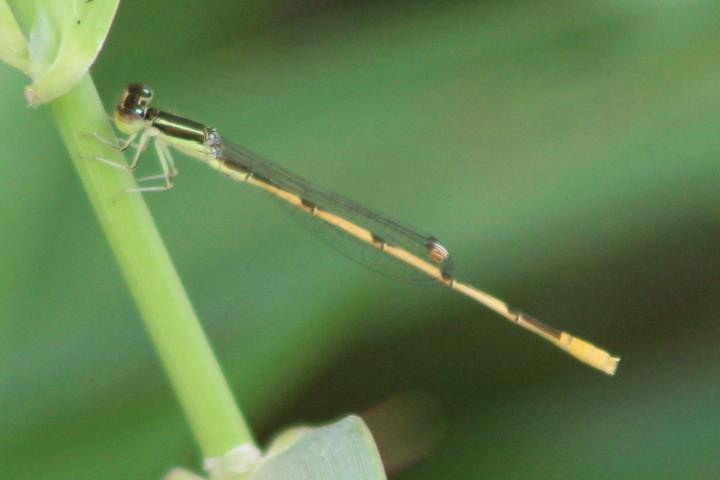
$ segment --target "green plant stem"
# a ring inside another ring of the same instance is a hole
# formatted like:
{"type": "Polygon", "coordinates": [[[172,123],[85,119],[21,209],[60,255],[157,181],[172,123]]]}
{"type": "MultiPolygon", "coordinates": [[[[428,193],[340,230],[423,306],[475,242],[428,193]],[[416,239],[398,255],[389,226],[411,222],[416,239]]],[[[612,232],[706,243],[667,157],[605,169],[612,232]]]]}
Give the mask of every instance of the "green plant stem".
{"type": "Polygon", "coordinates": [[[105,138],[115,138],[92,80],[88,75],[72,91],[49,104],[59,130],[136,302],[158,353],[190,422],[192,429],[205,456],[217,456],[240,444],[253,442],[249,429],[237,408],[232,395],[148,210],[140,194],[125,192],[135,184],[131,174],[93,160],[97,155],[124,164],[124,158],[116,151],[101,144],[91,133],[96,132],[105,138]]]}
{"type": "MultiPolygon", "coordinates": [[[[141,195],[125,191],[137,185],[129,171],[114,168],[93,159],[102,157],[123,165],[126,161],[118,151],[101,143],[93,134],[109,139],[115,138],[106,113],[90,76],[86,75],[70,92],[50,103],[57,126],[84,187],[117,260],[173,387],[188,418],[193,432],[205,457],[220,456],[239,444],[253,443],[252,435],[237,406],[145,203],[141,195]]],[[[12,1],[12,9],[27,38],[35,15],[36,1],[12,1]]]]}

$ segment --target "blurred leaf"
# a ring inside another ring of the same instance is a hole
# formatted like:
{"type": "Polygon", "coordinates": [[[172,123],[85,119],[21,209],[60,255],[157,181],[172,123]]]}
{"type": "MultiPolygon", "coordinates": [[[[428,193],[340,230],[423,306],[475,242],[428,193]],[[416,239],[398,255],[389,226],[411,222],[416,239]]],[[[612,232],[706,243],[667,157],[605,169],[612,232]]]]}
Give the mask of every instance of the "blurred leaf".
{"type": "MultiPolygon", "coordinates": [[[[358,416],[349,416],[332,424],[321,427],[294,427],[283,432],[276,437],[264,457],[260,458],[257,449],[251,445],[243,445],[229,452],[224,457],[205,459],[205,469],[213,480],[385,480],[385,474],[377,448],[370,432],[364,422],[358,416]]],[[[186,470],[176,469],[168,476],[166,480],[180,480],[201,478],[186,470]]]]}
{"type": "Polygon", "coordinates": [[[190,471],[183,469],[178,468],[174,469],[164,477],[164,480],[206,480],[206,478],[198,475],[190,471]]]}
{"type": "Polygon", "coordinates": [[[290,435],[295,438],[288,442],[287,433],[278,438],[282,445],[271,446],[267,457],[250,477],[251,480],[382,480],[386,479],[380,457],[371,434],[361,419],[355,416],[349,416],[333,424],[319,428],[295,430],[290,435]]]}
{"type": "MultiPolygon", "coordinates": [[[[32,84],[25,89],[26,97],[31,105],[36,106],[49,102],[70,90],[88,70],[98,55],[108,33],[120,0],[34,0],[21,6],[24,14],[33,15],[32,27],[27,45],[27,57],[23,63],[16,59],[14,65],[20,64],[20,68],[28,73],[33,80],[32,84]]],[[[16,46],[13,50],[17,53],[25,53],[16,46]]],[[[20,40],[14,35],[15,42],[20,40]]]]}
{"type": "Polygon", "coordinates": [[[0,0],[0,60],[5,62],[27,74],[29,70],[28,54],[27,43],[6,0],[0,0]]]}

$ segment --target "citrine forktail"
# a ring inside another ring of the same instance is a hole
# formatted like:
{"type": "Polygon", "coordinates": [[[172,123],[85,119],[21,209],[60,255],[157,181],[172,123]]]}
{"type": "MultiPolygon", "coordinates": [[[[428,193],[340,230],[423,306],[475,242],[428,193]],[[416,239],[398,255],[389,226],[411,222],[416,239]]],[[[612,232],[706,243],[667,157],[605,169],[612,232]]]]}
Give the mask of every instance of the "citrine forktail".
{"type": "Polygon", "coordinates": [[[222,138],[215,128],[149,106],[154,94],[149,86],[134,82],[127,87],[113,115],[115,126],[128,137],[118,148],[124,150],[133,145],[136,149],[133,159],[127,168],[135,169],[144,150],[152,143],[157,153],[163,173],[154,177],[164,179],[164,184],[138,188],[134,191],[157,191],[171,188],[173,178],[177,173],[170,147],[206,163],[234,180],[251,184],[265,190],[341,232],[354,238],[369,247],[378,250],[430,278],[476,301],[516,324],[538,335],[583,362],[610,375],[614,374],[620,359],[597,347],[564,331],[557,330],[518,310],[490,294],[455,279],[451,272],[452,264],[449,251],[434,237],[422,234],[383,215],[336,194],[315,187],[305,180],[254,153],[234,145],[222,138]]]}

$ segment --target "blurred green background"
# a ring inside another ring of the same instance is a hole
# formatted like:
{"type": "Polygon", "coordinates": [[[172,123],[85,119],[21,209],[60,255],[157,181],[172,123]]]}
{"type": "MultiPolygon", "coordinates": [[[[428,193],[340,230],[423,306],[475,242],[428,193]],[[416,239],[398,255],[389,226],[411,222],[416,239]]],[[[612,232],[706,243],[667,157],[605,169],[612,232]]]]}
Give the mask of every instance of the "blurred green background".
{"type": "MultiPolygon", "coordinates": [[[[286,424],[328,421],[348,412],[365,413],[386,459],[414,443],[437,442],[426,456],[390,468],[394,479],[657,479],[716,478],[720,472],[720,394],[719,384],[720,239],[720,43],[718,2],[384,2],[338,1],[192,2],[127,0],[123,4],[93,74],[109,111],[126,83],[144,80],[156,89],[156,105],[217,126],[227,136],[322,184],[438,236],[454,253],[457,275],[554,325],[592,341],[623,357],[617,377],[606,378],[448,289],[401,283],[356,266],[299,227],[262,192],[235,184],[191,159],[178,159],[181,173],[172,192],[145,196],[241,406],[263,443],[286,424]],[[397,395],[420,407],[392,411],[413,426],[408,439],[376,414],[397,395]]],[[[199,466],[197,449],[46,108],[27,109],[21,92],[28,80],[3,64],[0,71],[0,471],[2,479],[159,479],[172,465],[199,466]]]]}

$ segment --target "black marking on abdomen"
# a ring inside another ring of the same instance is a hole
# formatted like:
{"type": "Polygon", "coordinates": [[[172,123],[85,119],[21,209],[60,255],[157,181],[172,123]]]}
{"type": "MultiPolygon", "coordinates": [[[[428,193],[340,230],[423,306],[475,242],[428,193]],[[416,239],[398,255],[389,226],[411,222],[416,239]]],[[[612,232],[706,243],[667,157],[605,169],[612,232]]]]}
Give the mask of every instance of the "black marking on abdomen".
{"type": "Polygon", "coordinates": [[[444,281],[451,287],[455,284],[455,279],[451,276],[449,272],[445,270],[441,270],[441,277],[443,281],[444,281]]]}
{"type": "Polygon", "coordinates": [[[381,251],[384,250],[387,243],[383,238],[371,232],[370,233],[373,244],[375,244],[381,251]]]}
{"type": "Polygon", "coordinates": [[[531,325],[539,331],[547,335],[560,340],[562,336],[562,332],[541,322],[535,318],[521,311],[516,310],[508,308],[508,313],[515,318],[516,323],[524,322],[531,325]]]}
{"type": "Polygon", "coordinates": [[[306,199],[300,197],[301,205],[310,212],[314,214],[317,211],[318,207],[312,202],[306,199]]]}

